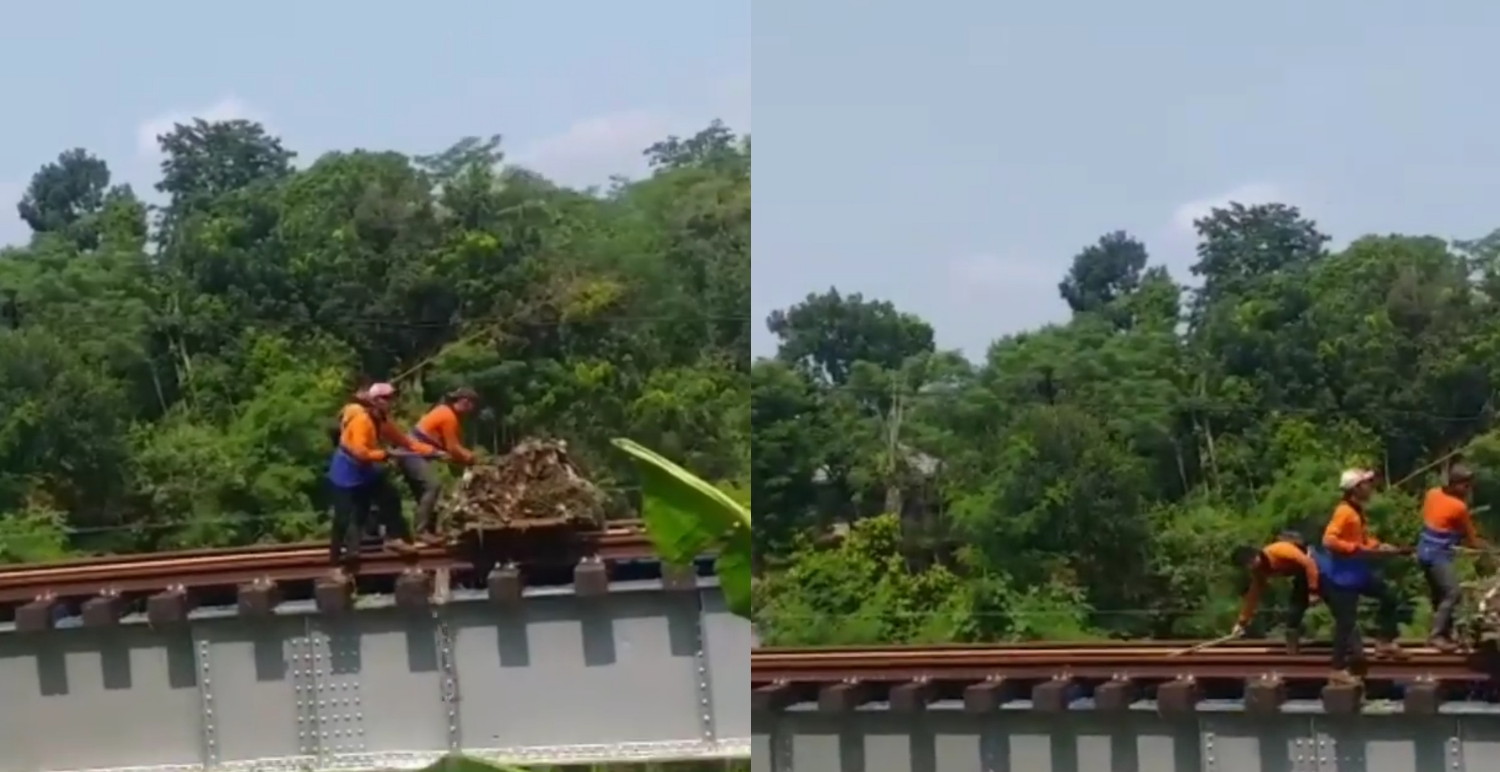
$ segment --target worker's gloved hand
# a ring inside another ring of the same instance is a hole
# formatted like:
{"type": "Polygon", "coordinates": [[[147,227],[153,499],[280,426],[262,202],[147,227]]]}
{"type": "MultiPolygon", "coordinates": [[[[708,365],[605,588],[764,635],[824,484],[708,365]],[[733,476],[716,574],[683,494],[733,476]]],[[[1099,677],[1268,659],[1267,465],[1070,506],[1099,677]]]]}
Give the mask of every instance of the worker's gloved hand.
{"type": "Polygon", "coordinates": [[[1239,638],[1244,637],[1247,631],[1244,623],[1237,623],[1232,629],[1230,633],[1230,637],[1239,638]]]}
{"type": "Polygon", "coordinates": [[[1307,604],[1311,608],[1321,602],[1321,597],[1317,592],[1308,593],[1307,604]]]}

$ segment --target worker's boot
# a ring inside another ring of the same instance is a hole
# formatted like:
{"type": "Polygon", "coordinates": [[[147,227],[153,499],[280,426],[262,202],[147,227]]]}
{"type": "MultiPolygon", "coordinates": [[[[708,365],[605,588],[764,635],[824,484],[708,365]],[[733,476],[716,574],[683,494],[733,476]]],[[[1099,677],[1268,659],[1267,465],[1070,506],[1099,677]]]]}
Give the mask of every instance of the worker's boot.
{"type": "Polygon", "coordinates": [[[1375,654],[1377,658],[1396,660],[1405,660],[1408,656],[1407,652],[1400,647],[1395,641],[1381,641],[1376,643],[1375,648],[1375,654]]]}
{"type": "Polygon", "coordinates": [[[1298,655],[1300,652],[1300,632],[1288,629],[1285,634],[1286,648],[1289,655],[1298,655]]]}
{"type": "Polygon", "coordinates": [[[1437,635],[1430,638],[1428,642],[1429,646],[1443,653],[1453,653],[1458,651],[1460,647],[1457,643],[1446,636],[1441,635],[1437,635]]]}
{"type": "Polygon", "coordinates": [[[427,531],[419,534],[418,539],[422,544],[429,546],[440,546],[446,544],[446,538],[442,535],[434,531],[427,531]]]}
{"type": "Polygon", "coordinates": [[[403,539],[387,539],[384,546],[389,550],[398,554],[405,555],[412,555],[417,554],[418,548],[410,542],[403,539]]]}

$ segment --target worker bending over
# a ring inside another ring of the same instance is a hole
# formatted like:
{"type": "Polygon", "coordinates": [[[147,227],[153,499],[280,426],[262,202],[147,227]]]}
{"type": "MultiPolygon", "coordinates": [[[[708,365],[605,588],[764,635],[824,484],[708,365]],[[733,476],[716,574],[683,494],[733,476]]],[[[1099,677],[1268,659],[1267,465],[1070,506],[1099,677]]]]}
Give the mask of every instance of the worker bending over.
{"type": "Polygon", "coordinates": [[[344,409],[338,447],[334,450],[327,475],[333,495],[334,513],[330,537],[330,561],[336,566],[358,555],[360,535],[373,512],[378,511],[384,521],[388,547],[400,552],[412,552],[410,529],[401,514],[400,497],[391,483],[383,464],[392,455],[380,445],[385,442],[414,454],[425,454],[435,451],[403,434],[389,419],[389,410],[396,391],[390,384],[378,383],[369,387],[364,404],[352,403],[344,409]]]}
{"type": "MultiPolygon", "coordinates": [[[[462,445],[461,418],[473,411],[477,404],[479,395],[471,388],[461,387],[449,393],[420,419],[411,435],[419,442],[442,451],[448,459],[461,465],[473,464],[474,454],[462,445]]],[[[415,520],[419,537],[427,541],[441,541],[435,512],[442,487],[436,470],[426,457],[407,456],[398,460],[403,474],[417,504],[415,520]]]]}
{"type": "Polygon", "coordinates": [[[1300,534],[1288,532],[1280,535],[1277,540],[1259,549],[1248,545],[1237,548],[1233,554],[1234,563],[1250,572],[1250,585],[1243,599],[1240,614],[1231,634],[1237,637],[1244,635],[1257,610],[1260,599],[1270,578],[1274,576],[1292,576],[1292,592],[1286,620],[1285,634],[1288,652],[1298,654],[1303,620],[1309,606],[1317,601],[1319,590],[1319,571],[1315,561],[1308,555],[1306,546],[1300,534]]]}
{"type": "Polygon", "coordinates": [[[1323,596],[1334,619],[1332,662],[1335,680],[1349,682],[1357,680],[1349,671],[1350,664],[1360,664],[1364,660],[1363,645],[1358,624],[1358,603],[1361,596],[1378,600],[1376,656],[1402,658],[1404,654],[1397,643],[1397,601],[1373,565],[1377,558],[1406,553],[1404,549],[1380,542],[1369,532],[1365,509],[1373,493],[1374,473],[1367,470],[1346,470],[1339,479],[1342,496],[1323,535],[1322,548],[1317,554],[1323,596]]]}
{"type": "Polygon", "coordinates": [[[1424,524],[1418,541],[1417,556],[1427,582],[1433,610],[1430,645],[1444,651],[1455,651],[1458,647],[1453,638],[1454,616],[1461,594],[1460,582],[1454,561],[1456,549],[1460,544],[1476,550],[1484,545],[1475,528],[1467,501],[1472,486],[1473,474],[1466,466],[1455,464],[1448,471],[1446,485],[1427,491],[1422,507],[1424,524]]]}

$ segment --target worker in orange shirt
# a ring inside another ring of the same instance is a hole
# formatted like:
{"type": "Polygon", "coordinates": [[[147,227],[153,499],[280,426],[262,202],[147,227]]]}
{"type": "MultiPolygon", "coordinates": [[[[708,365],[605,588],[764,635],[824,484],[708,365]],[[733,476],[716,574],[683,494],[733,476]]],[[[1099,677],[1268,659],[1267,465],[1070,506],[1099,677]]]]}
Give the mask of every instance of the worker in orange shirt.
{"type": "Polygon", "coordinates": [[[1243,636],[1258,607],[1261,596],[1270,578],[1274,576],[1291,576],[1293,585],[1287,617],[1285,633],[1288,651],[1295,655],[1299,650],[1302,625],[1307,609],[1318,600],[1320,574],[1315,561],[1308,555],[1306,546],[1299,533],[1282,533],[1277,540],[1261,548],[1246,545],[1236,549],[1233,554],[1234,565],[1247,569],[1250,574],[1250,585],[1243,599],[1240,614],[1231,634],[1237,637],[1243,636]]]}
{"type": "Polygon", "coordinates": [[[1427,582],[1433,610],[1430,645],[1443,651],[1455,651],[1458,647],[1452,636],[1455,611],[1461,595],[1461,587],[1454,561],[1456,549],[1460,544],[1475,549],[1485,546],[1475,528],[1467,502],[1473,479],[1472,471],[1464,465],[1454,464],[1448,471],[1446,485],[1427,491],[1422,507],[1424,524],[1418,541],[1417,556],[1427,582]]]}
{"type": "MultiPolygon", "coordinates": [[[[471,465],[476,456],[462,444],[461,419],[475,409],[478,403],[478,394],[473,388],[461,387],[449,393],[420,419],[412,431],[412,436],[419,442],[442,451],[448,459],[460,465],[471,465]]],[[[425,457],[407,456],[399,461],[404,476],[417,502],[416,521],[419,537],[429,542],[440,541],[436,512],[441,483],[432,464],[425,457]]]]}
{"type": "Polygon", "coordinates": [[[1375,562],[1380,558],[1410,552],[1405,549],[1380,542],[1369,532],[1365,509],[1373,494],[1375,473],[1361,469],[1351,469],[1342,473],[1340,480],[1341,498],[1323,535],[1321,548],[1315,552],[1321,579],[1322,594],[1334,618],[1333,656],[1334,681],[1356,682],[1348,667],[1364,659],[1363,646],[1358,625],[1358,603],[1361,596],[1378,600],[1376,656],[1403,659],[1404,653],[1396,642],[1398,602],[1376,570],[1375,562]]]}
{"type": "Polygon", "coordinates": [[[330,560],[335,566],[358,555],[360,534],[376,510],[384,521],[388,547],[405,554],[413,551],[409,527],[401,514],[400,497],[391,483],[383,465],[392,455],[381,444],[388,443],[412,454],[430,454],[433,450],[402,433],[388,417],[397,390],[388,383],[378,383],[369,387],[364,402],[344,411],[338,447],[333,452],[327,475],[333,495],[334,513],[330,537],[330,560]]]}
{"type": "Polygon", "coordinates": [[[338,417],[333,423],[330,429],[330,439],[334,446],[338,444],[344,426],[355,411],[368,407],[368,391],[370,387],[367,383],[359,387],[352,395],[350,399],[341,409],[338,417]]]}

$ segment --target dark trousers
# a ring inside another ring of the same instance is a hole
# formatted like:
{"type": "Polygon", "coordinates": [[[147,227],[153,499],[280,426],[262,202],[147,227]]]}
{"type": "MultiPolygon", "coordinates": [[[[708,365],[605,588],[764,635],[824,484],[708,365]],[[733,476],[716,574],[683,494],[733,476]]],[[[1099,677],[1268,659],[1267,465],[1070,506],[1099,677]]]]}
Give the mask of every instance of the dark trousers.
{"type": "Polygon", "coordinates": [[[437,532],[436,509],[441,490],[441,483],[434,465],[427,459],[416,456],[402,456],[398,461],[402,475],[416,502],[416,511],[414,519],[418,533],[431,534],[437,532]]]}
{"type": "Polygon", "coordinates": [[[1292,591],[1288,606],[1285,624],[1287,633],[1300,635],[1304,618],[1309,607],[1310,600],[1309,593],[1309,584],[1306,573],[1298,573],[1294,575],[1292,591]]]}
{"type": "Polygon", "coordinates": [[[382,473],[366,484],[352,488],[332,487],[333,507],[334,512],[330,534],[330,560],[334,565],[358,555],[362,533],[372,525],[377,514],[385,528],[387,538],[410,539],[410,530],[401,513],[401,498],[386,474],[382,473]]]}
{"type": "Polygon", "coordinates": [[[1397,607],[1396,599],[1382,579],[1374,576],[1362,587],[1352,589],[1328,585],[1324,590],[1324,596],[1334,621],[1332,664],[1335,669],[1346,669],[1351,661],[1364,660],[1363,645],[1358,622],[1359,599],[1364,596],[1378,601],[1377,616],[1377,639],[1383,641],[1394,641],[1398,632],[1397,607]]]}
{"type": "Polygon", "coordinates": [[[1461,587],[1455,564],[1452,560],[1421,564],[1429,590],[1429,596],[1433,611],[1431,637],[1452,638],[1454,623],[1454,615],[1461,596],[1461,587]]]}

